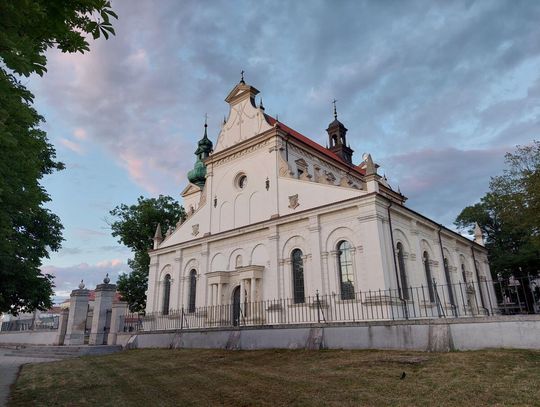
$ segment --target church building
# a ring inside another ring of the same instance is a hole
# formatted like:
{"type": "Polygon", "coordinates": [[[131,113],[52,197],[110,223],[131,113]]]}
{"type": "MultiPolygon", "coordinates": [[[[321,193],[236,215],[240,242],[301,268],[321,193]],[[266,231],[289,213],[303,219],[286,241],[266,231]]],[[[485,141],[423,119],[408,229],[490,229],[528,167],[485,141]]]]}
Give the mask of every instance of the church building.
{"type": "MultiPolygon", "coordinates": [[[[333,296],[341,303],[370,301],[356,293],[391,292],[389,301],[404,304],[418,300],[412,289],[426,288],[420,306],[424,308],[468,308],[471,313],[474,301],[478,306],[476,311],[481,313],[485,302],[495,297],[486,283],[491,280],[488,261],[481,234],[477,233],[474,242],[407,207],[405,196],[391,187],[385,178],[378,174],[378,166],[369,154],[357,159],[348,142],[348,129],[339,120],[334,106],[334,116],[327,128],[328,145],[324,147],[265,113],[262,103],[256,104],[257,89],[241,79],[224,100],[229,104],[229,114],[223,123],[215,144],[208,138],[206,122],[203,136],[198,143],[194,168],[188,174],[188,181],[182,195],[187,218],[163,235],[158,227],[151,256],[147,296],[147,313],[168,313],[176,309],[189,314],[204,307],[287,299],[291,307],[310,307],[314,295],[333,296]],[[451,287],[470,286],[466,301],[451,287]],[[435,296],[444,296],[443,305],[435,296]]],[[[264,323],[266,309],[257,316],[264,323]]]]}

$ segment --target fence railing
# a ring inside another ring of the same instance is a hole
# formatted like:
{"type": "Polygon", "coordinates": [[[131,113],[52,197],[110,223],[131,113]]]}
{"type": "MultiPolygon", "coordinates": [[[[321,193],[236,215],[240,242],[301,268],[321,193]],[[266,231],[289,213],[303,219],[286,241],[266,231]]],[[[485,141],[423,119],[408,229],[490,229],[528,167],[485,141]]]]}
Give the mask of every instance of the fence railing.
{"type": "Polygon", "coordinates": [[[58,329],[59,320],[59,316],[51,316],[49,317],[27,318],[23,319],[19,319],[3,322],[2,323],[0,328],[0,332],[9,331],[16,331],[39,330],[53,330],[58,329]]]}
{"type": "Polygon", "coordinates": [[[198,307],[190,310],[186,308],[143,314],[127,314],[121,319],[124,332],[141,331],[178,330],[243,326],[256,326],[286,324],[297,324],[396,320],[490,316],[499,314],[534,313],[540,311],[540,293],[537,280],[526,278],[522,279],[460,283],[448,285],[438,285],[434,280],[431,286],[423,285],[402,290],[394,289],[358,291],[345,293],[345,298],[339,294],[318,294],[295,299],[291,298],[257,301],[242,301],[230,304],[198,307]]]}

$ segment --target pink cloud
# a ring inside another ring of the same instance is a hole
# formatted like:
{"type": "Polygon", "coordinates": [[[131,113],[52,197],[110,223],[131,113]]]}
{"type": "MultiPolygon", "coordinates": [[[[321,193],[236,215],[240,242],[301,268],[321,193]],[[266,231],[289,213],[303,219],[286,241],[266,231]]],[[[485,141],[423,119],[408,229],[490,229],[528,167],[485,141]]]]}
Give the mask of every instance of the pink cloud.
{"type": "Polygon", "coordinates": [[[72,151],[80,155],[84,154],[84,150],[82,146],[81,145],[77,143],[64,138],[62,138],[59,140],[62,145],[72,151]]]}
{"type": "Polygon", "coordinates": [[[89,137],[88,136],[86,132],[83,128],[76,128],[73,133],[74,137],[78,139],[79,140],[85,140],[89,137]]]}
{"type": "Polygon", "coordinates": [[[114,268],[119,266],[123,264],[122,260],[118,259],[113,259],[109,260],[106,260],[96,263],[96,266],[99,268],[114,268]]]}
{"type": "Polygon", "coordinates": [[[94,289],[96,285],[102,282],[107,273],[114,285],[119,275],[130,271],[128,266],[119,259],[108,259],[92,264],[84,262],[70,266],[62,267],[51,265],[41,267],[42,272],[54,275],[55,293],[56,299],[67,298],[72,290],[77,288],[82,279],[88,289],[94,289]]]}

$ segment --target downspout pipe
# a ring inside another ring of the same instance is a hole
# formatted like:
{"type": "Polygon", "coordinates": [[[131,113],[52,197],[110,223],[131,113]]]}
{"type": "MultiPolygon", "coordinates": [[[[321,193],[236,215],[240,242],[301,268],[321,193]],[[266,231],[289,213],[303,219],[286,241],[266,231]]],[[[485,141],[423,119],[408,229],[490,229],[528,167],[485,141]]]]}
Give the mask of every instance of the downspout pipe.
{"type": "Polygon", "coordinates": [[[478,284],[478,286],[482,307],[487,313],[489,317],[490,313],[488,309],[486,308],[480,280],[479,275],[478,269],[476,263],[475,255],[474,246],[471,246],[471,249],[475,272],[478,284]]]}
{"type": "Polygon", "coordinates": [[[395,249],[393,233],[392,221],[390,209],[394,203],[389,199],[389,204],[387,208],[388,217],[390,232],[392,251],[393,256],[395,273],[399,296],[399,298],[402,303],[403,308],[406,320],[408,318],[408,310],[406,302],[404,298],[403,298],[400,281],[398,268],[395,249]]]}
{"type": "Polygon", "coordinates": [[[447,286],[450,297],[452,310],[455,316],[457,316],[456,309],[454,294],[453,290],[453,286],[449,278],[450,276],[446,269],[445,263],[445,259],[442,241],[441,235],[442,225],[439,225],[438,232],[438,237],[440,248],[442,261],[443,271],[444,273],[447,286]]]}

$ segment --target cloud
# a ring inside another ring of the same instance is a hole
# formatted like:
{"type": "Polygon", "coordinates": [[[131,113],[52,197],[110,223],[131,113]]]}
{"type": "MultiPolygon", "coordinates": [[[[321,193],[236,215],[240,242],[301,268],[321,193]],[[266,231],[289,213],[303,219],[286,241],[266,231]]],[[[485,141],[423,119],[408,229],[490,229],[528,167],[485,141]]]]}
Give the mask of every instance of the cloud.
{"type": "Polygon", "coordinates": [[[105,260],[97,263],[96,266],[96,267],[105,269],[112,268],[116,267],[123,264],[122,260],[118,259],[113,259],[111,260],[105,260]]]}
{"type": "Polygon", "coordinates": [[[68,298],[72,290],[77,288],[82,279],[88,289],[94,289],[97,284],[101,283],[106,274],[108,273],[112,283],[115,283],[119,275],[125,272],[129,272],[129,267],[119,259],[107,259],[94,264],[82,263],[75,264],[71,266],[61,267],[51,265],[42,267],[42,272],[54,275],[55,291],[55,301],[68,298]]]}
{"type": "Polygon", "coordinates": [[[80,144],[70,140],[63,138],[62,137],[59,141],[61,144],[70,150],[80,155],[84,154],[84,150],[83,148],[80,144]]]}
{"type": "Polygon", "coordinates": [[[60,250],[58,254],[61,255],[74,255],[82,253],[83,251],[81,248],[77,247],[67,247],[63,246],[60,250]]]}
{"type": "Polygon", "coordinates": [[[407,153],[385,157],[380,160],[384,166],[381,170],[390,169],[394,180],[391,184],[395,188],[399,187],[402,193],[409,198],[407,206],[414,210],[422,209],[422,214],[431,218],[435,221],[450,226],[463,208],[476,202],[487,192],[489,177],[500,174],[504,158],[504,152],[513,149],[509,146],[482,150],[462,150],[454,148],[430,149],[423,149],[407,153]]]}
{"type": "Polygon", "coordinates": [[[79,140],[85,140],[89,137],[88,136],[85,130],[81,128],[76,128],[73,132],[74,137],[78,139],[79,140]]]}
{"type": "Polygon", "coordinates": [[[525,144],[540,131],[540,24],[540,3],[527,1],[460,2],[418,2],[363,2],[353,1],[300,3],[287,1],[236,2],[216,1],[211,6],[195,1],[115,2],[113,6],[121,18],[115,24],[117,35],[108,41],[95,41],[86,55],[49,52],[49,72],[39,84],[39,93],[67,128],[84,130],[75,139],[97,142],[134,182],[152,194],[176,192],[186,184],[185,173],[193,166],[196,141],[201,137],[204,112],[210,113],[210,137],[215,141],[221,119],[228,109],[223,99],[239,79],[239,71],[246,69],[246,80],[261,90],[268,113],[278,113],[284,122],[325,145],[325,129],[331,118],[331,99],[337,98],[339,117],[349,129],[348,137],[358,162],[363,151],[383,158],[391,182],[399,182],[417,207],[447,220],[480,190],[486,190],[490,175],[500,172],[492,163],[501,164],[503,153],[516,144],[525,144]],[[448,194],[446,202],[435,205],[431,196],[443,196],[449,188],[457,195],[448,194]],[[489,163],[477,163],[474,156],[493,158],[489,163]],[[456,168],[452,163],[449,153],[457,155],[456,168]],[[401,176],[402,169],[416,176],[401,176]],[[460,179],[449,176],[457,172],[460,179]]]}
{"type": "Polygon", "coordinates": [[[104,232],[102,232],[98,230],[83,228],[75,228],[74,233],[80,237],[100,236],[108,236],[108,234],[104,232]]]}

